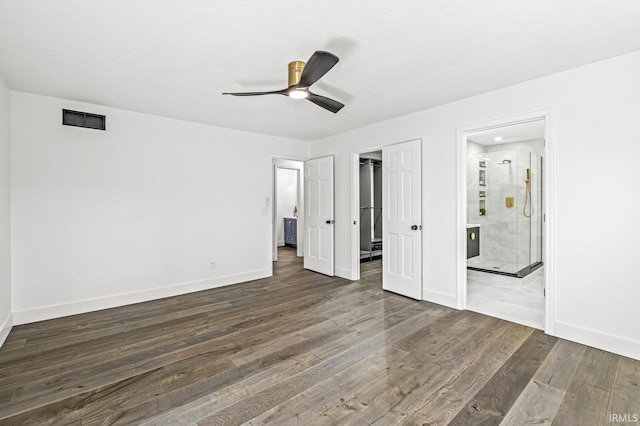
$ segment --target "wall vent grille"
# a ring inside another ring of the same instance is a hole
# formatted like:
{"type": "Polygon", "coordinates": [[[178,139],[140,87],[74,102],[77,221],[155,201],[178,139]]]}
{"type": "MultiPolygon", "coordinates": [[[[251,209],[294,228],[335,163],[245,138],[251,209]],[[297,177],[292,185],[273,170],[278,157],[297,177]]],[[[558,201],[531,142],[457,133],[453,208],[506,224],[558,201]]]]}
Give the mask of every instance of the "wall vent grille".
{"type": "Polygon", "coordinates": [[[102,115],[89,113],[63,109],[62,112],[62,124],[65,125],[101,130],[106,130],[106,116],[102,115]]]}

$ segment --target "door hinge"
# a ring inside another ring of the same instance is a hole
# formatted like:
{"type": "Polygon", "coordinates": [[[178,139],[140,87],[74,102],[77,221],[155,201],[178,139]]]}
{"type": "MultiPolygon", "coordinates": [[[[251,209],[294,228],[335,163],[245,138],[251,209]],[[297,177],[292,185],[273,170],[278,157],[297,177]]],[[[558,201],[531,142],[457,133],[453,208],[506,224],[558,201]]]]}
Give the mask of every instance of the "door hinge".
{"type": "Polygon", "coordinates": [[[547,288],[543,289],[543,296],[546,297],[546,289],[547,288]]]}

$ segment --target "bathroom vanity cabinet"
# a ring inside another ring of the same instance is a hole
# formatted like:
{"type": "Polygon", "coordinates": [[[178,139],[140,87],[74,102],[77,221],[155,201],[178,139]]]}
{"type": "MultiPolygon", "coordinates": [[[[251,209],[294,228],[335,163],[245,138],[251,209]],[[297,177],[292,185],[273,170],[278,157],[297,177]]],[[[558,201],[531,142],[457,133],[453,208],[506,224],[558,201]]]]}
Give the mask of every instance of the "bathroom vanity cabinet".
{"type": "Polygon", "coordinates": [[[297,218],[284,218],[284,241],[286,246],[297,247],[297,218]]]}
{"type": "Polygon", "coordinates": [[[480,252],[480,226],[467,226],[467,259],[474,257],[479,256],[480,252]]]}

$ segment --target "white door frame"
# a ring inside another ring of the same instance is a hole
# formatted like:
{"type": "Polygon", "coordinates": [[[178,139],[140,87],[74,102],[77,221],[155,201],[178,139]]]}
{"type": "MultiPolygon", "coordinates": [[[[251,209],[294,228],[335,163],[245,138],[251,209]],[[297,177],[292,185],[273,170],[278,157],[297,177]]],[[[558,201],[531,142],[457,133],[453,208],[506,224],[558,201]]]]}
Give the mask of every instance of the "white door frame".
{"type": "MultiPolygon", "coordinates": [[[[271,255],[272,261],[277,261],[277,245],[276,226],[275,221],[277,217],[277,200],[276,173],[278,168],[289,169],[293,169],[298,171],[298,189],[297,193],[298,211],[298,231],[297,240],[304,242],[304,233],[300,226],[304,226],[304,182],[303,175],[304,159],[295,158],[272,155],[269,158],[269,166],[270,174],[269,178],[270,186],[271,210],[271,255]],[[300,163],[299,165],[292,162],[300,163]]],[[[304,244],[297,244],[297,256],[300,257],[304,255],[304,244]]]]}
{"type": "Polygon", "coordinates": [[[457,214],[457,309],[467,309],[466,229],[467,215],[467,135],[472,133],[541,119],[545,119],[545,138],[543,176],[543,212],[544,223],[543,241],[544,249],[543,258],[545,286],[546,290],[544,323],[546,334],[553,334],[555,274],[555,255],[554,251],[555,243],[555,168],[553,122],[553,109],[546,109],[464,126],[457,128],[457,214]]]}
{"type": "Polygon", "coordinates": [[[395,144],[396,143],[390,143],[386,144],[372,146],[351,151],[351,216],[351,273],[350,280],[360,280],[360,274],[360,200],[359,196],[360,190],[360,173],[359,162],[361,154],[382,150],[383,147],[395,144]]]}

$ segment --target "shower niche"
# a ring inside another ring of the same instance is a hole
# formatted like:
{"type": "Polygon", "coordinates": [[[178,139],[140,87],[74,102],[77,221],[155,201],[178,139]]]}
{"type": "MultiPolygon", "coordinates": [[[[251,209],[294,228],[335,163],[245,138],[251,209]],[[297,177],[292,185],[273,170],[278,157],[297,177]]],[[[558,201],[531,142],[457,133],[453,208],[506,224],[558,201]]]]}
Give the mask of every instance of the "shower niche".
{"type": "Polygon", "coordinates": [[[467,223],[480,225],[482,230],[479,243],[479,255],[467,260],[467,268],[477,270],[522,278],[542,265],[542,238],[543,232],[542,211],[542,156],[544,145],[542,140],[537,140],[487,146],[475,144],[469,136],[467,167],[467,223]]]}
{"type": "MultiPolygon", "coordinates": [[[[486,187],[486,160],[482,160],[478,162],[479,166],[478,177],[479,175],[478,182],[478,187],[486,187]]],[[[479,205],[478,211],[480,216],[486,216],[486,201],[482,195],[479,195],[479,205]]],[[[479,194],[483,194],[484,193],[486,197],[486,191],[479,191],[479,194]]]]}

